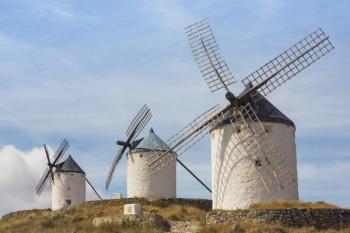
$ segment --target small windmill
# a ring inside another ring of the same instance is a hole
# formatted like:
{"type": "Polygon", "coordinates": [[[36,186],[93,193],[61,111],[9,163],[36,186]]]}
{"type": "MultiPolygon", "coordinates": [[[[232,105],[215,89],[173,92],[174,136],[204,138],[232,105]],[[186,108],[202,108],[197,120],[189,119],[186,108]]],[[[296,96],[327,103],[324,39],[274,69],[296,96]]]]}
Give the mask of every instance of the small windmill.
{"type": "MultiPolygon", "coordinates": [[[[147,105],[144,105],[141,109],[133,119],[128,128],[126,132],[127,137],[125,141],[117,141],[116,143],[121,146],[120,150],[117,153],[110,169],[106,180],[105,185],[106,191],[109,187],[111,182],[117,166],[122,157],[128,148],[129,154],[143,139],[135,140],[143,130],[151,118],[152,116],[151,112],[147,105]]],[[[178,159],[175,160],[205,188],[210,192],[212,192],[207,185],[186,166],[183,162],[178,159]]],[[[140,179],[142,177],[128,177],[128,186],[132,185],[136,179],[140,179]]],[[[164,143],[166,144],[173,139],[171,138],[164,143]]],[[[140,164],[140,169],[142,169],[144,165],[140,164]]],[[[133,168],[127,168],[130,170],[135,169],[132,164],[133,168]]],[[[153,131],[152,135],[155,135],[153,131]]],[[[164,148],[161,149],[164,150],[164,148]]],[[[144,172],[147,173],[147,171],[144,172]]]]}
{"type": "MultiPolygon", "coordinates": [[[[266,189],[270,193],[277,192],[295,180],[291,175],[283,159],[273,145],[270,138],[251,105],[257,103],[264,97],[329,52],[334,47],[321,29],[316,30],[272,60],[242,80],[245,90],[239,95],[235,95],[227,87],[234,83],[234,78],[226,63],[222,57],[208,21],[204,19],[191,25],[185,29],[190,46],[201,73],[212,92],[222,89],[226,90],[226,98],[229,102],[229,105],[221,109],[217,105],[201,115],[177,133],[169,144],[171,151],[175,151],[178,156],[188,150],[211,130],[213,126],[225,118],[229,120],[231,127],[231,135],[235,138],[234,143],[227,148],[234,157],[248,157],[257,171],[266,189]]],[[[156,174],[174,159],[168,152],[159,150],[154,156],[149,166],[156,174]]]]}
{"type": "Polygon", "coordinates": [[[52,185],[52,209],[58,209],[65,205],[75,204],[85,201],[85,182],[87,182],[92,189],[98,197],[98,198],[102,200],[101,196],[98,193],[91,183],[86,177],[85,173],[73,159],[70,155],[64,162],[60,163],[61,158],[62,158],[68,149],[69,145],[68,141],[64,139],[52,157],[50,155],[46,145],[44,143],[44,148],[48,166],[44,172],[38,184],[35,189],[37,195],[40,195],[44,189],[47,182],[51,179],[52,185]]]}
{"type": "Polygon", "coordinates": [[[109,171],[105,182],[105,185],[106,191],[109,187],[116,169],[118,164],[126,150],[131,148],[135,146],[136,143],[137,145],[137,141],[134,141],[142,131],[149,121],[151,119],[152,115],[150,110],[147,105],[144,105],[131,122],[126,132],[127,139],[124,141],[117,141],[116,143],[121,146],[120,150],[117,153],[111,167],[109,171]]]}

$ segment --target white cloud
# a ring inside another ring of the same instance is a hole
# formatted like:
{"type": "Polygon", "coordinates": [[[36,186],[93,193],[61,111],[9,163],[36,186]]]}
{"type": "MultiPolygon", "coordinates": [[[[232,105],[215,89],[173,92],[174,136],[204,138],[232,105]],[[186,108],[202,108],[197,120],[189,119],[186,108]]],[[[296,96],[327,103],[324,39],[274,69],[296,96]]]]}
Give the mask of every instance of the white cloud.
{"type": "Polygon", "coordinates": [[[42,148],[36,148],[26,151],[22,151],[11,145],[6,145],[0,151],[0,169],[1,173],[0,180],[0,198],[1,202],[0,215],[10,211],[37,208],[46,208],[50,207],[51,201],[51,196],[49,189],[45,189],[39,198],[35,192],[35,188],[45,168],[44,152],[42,148]]]}
{"type": "MultiPolygon", "coordinates": [[[[35,192],[35,188],[41,177],[46,167],[46,159],[43,148],[34,148],[27,151],[23,151],[12,145],[5,145],[0,151],[0,169],[1,173],[0,180],[0,198],[1,202],[0,209],[0,216],[9,212],[26,209],[45,208],[51,208],[51,191],[50,182],[47,183],[44,190],[39,197],[35,192]]],[[[86,184],[87,196],[87,200],[97,200],[98,198],[91,188],[86,184]]],[[[102,191],[93,184],[99,194],[104,198],[106,197],[102,191]]],[[[89,182],[93,182],[91,178],[89,182]]],[[[49,146],[49,151],[52,151],[49,146]]]]}

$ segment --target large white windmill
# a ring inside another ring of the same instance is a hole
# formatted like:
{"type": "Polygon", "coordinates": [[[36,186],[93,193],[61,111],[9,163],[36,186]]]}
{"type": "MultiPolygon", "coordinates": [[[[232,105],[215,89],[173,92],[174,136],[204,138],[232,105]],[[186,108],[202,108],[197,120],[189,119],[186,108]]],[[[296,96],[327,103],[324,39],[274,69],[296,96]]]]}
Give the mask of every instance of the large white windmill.
{"type": "MultiPolygon", "coordinates": [[[[204,19],[191,25],[185,29],[194,57],[204,78],[212,92],[222,89],[226,89],[226,98],[229,102],[229,105],[221,109],[217,105],[201,115],[185,127],[175,135],[173,141],[169,143],[170,151],[175,152],[178,156],[185,152],[209,132],[211,133],[212,191],[213,209],[228,209],[245,208],[253,203],[279,199],[298,199],[295,141],[295,127],[293,123],[264,97],[333,49],[334,47],[321,29],[315,31],[269,62],[242,80],[245,88],[241,94],[235,96],[227,87],[234,83],[233,75],[222,57],[208,21],[204,19]]],[[[168,165],[174,158],[169,153],[159,150],[154,156],[149,166],[156,173],[168,165]]]]}
{"type": "Polygon", "coordinates": [[[58,163],[68,149],[69,147],[68,141],[64,139],[52,158],[50,160],[50,155],[46,145],[44,143],[44,148],[47,160],[47,164],[48,166],[44,172],[38,184],[35,189],[38,196],[40,195],[44,189],[47,182],[50,178],[52,190],[52,210],[57,210],[70,205],[82,203],[86,201],[86,182],[88,183],[100,200],[100,196],[90,182],[86,177],[86,174],[74,160],[70,154],[64,162],[58,163]]]}

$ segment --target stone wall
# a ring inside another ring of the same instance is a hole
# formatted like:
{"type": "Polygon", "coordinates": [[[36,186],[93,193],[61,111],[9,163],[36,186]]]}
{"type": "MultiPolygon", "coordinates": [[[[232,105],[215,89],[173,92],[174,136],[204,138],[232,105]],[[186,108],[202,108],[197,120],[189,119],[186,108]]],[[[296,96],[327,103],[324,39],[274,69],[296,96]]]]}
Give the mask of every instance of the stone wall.
{"type": "Polygon", "coordinates": [[[173,198],[165,199],[163,198],[157,199],[135,198],[124,198],[120,199],[111,199],[99,201],[90,201],[83,204],[84,205],[94,206],[95,204],[99,206],[101,202],[110,204],[111,205],[121,205],[133,203],[138,203],[142,205],[152,205],[158,207],[166,207],[172,205],[188,206],[192,206],[200,209],[206,211],[210,211],[212,208],[212,201],[207,199],[201,199],[179,198],[173,198]]]}
{"type": "Polygon", "coordinates": [[[219,223],[233,223],[237,221],[242,221],[247,220],[266,223],[271,223],[278,222],[287,227],[313,227],[319,229],[326,229],[333,228],[337,229],[350,226],[350,209],[340,209],[336,208],[332,209],[308,209],[287,208],[283,209],[267,209],[245,210],[221,211],[217,210],[207,213],[206,220],[206,224],[219,223]]]}

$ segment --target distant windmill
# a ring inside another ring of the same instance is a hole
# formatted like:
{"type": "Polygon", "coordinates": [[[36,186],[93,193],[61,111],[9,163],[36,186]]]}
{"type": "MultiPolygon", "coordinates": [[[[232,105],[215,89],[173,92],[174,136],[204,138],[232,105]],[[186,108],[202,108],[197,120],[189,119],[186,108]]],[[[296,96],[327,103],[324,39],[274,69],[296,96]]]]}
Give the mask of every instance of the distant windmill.
{"type": "Polygon", "coordinates": [[[44,143],[44,148],[47,160],[47,167],[35,189],[37,194],[40,195],[44,189],[47,182],[51,177],[52,189],[52,210],[56,210],[68,205],[81,203],[86,201],[86,196],[85,181],[88,183],[98,197],[102,199],[95,189],[91,183],[86,177],[85,173],[73,159],[69,154],[68,158],[64,162],[58,163],[68,149],[69,145],[68,141],[64,139],[52,158],[50,160],[50,155],[46,145],[44,143]]]}
{"type": "MultiPolygon", "coordinates": [[[[165,143],[151,130],[148,136],[140,139],[136,139],[148,123],[152,116],[150,109],[145,104],[131,122],[126,132],[127,137],[125,141],[117,141],[116,143],[122,147],[120,149],[116,155],[108,174],[105,184],[107,190],[109,187],[114,173],[119,162],[128,148],[128,162],[127,166],[128,174],[127,181],[128,197],[136,197],[134,196],[151,198],[162,197],[167,198],[176,196],[176,177],[171,182],[169,181],[162,182],[163,179],[170,174],[176,176],[176,163],[172,163],[172,166],[162,173],[154,177],[152,170],[147,169],[147,164],[150,157],[149,155],[153,148],[157,148],[157,146],[164,151],[169,149],[166,145],[171,138],[167,141],[165,143]],[[143,146],[148,148],[140,148],[138,145],[143,146]]],[[[176,161],[199,182],[208,190],[211,191],[183,162],[178,159],[176,161]]],[[[169,154],[175,155],[169,151],[169,154]]]]}
{"type": "MultiPolygon", "coordinates": [[[[295,154],[282,155],[274,146],[270,137],[271,135],[275,144],[287,144],[274,132],[269,132],[263,125],[270,119],[263,119],[264,124],[260,122],[259,117],[261,108],[271,107],[271,112],[278,112],[279,116],[285,116],[263,97],[267,95],[333,49],[334,47],[321,29],[315,31],[269,62],[242,80],[246,90],[236,97],[227,87],[235,82],[232,74],[220,53],[219,49],[208,22],[204,19],[190,26],[185,29],[194,57],[204,78],[212,92],[222,89],[226,89],[226,98],[230,104],[222,109],[216,106],[201,115],[177,133],[169,144],[169,151],[174,152],[179,156],[190,148],[209,132],[211,132],[212,142],[212,164],[213,208],[224,209],[232,209],[246,207],[253,202],[269,200],[279,198],[298,199],[295,154]],[[235,173],[231,171],[240,167],[235,173]],[[292,194],[285,190],[291,190],[292,194]]],[[[147,165],[156,173],[168,165],[175,158],[167,151],[158,150],[153,156],[152,162],[147,165]]],[[[294,130],[285,131],[281,134],[293,132],[287,139],[288,143],[294,143],[294,130]]],[[[268,117],[275,117],[269,113],[268,117]]],[[[284,146],[278,145],[278,149],[284,146]]]]}
{"type": "Polygon", "coordinates": [[[105,182],[105,185],[106,191],[109,187],[116,169],[118,164],[126,150],[126,149],[134,147],[137,142],[138,141],[134,141],[142,131],[149,121],[151,119],[152,115],[150,109],[146,106],[148,105],[144,105],[131,122],[126,132],[127,139],[124,141],[117,141],[116,143],[121,146],[122,146],[118,152],[117,153],[111,167],[109,171],[105,182]]]}

